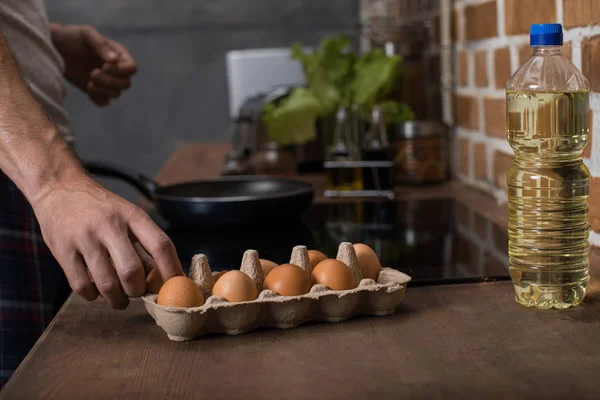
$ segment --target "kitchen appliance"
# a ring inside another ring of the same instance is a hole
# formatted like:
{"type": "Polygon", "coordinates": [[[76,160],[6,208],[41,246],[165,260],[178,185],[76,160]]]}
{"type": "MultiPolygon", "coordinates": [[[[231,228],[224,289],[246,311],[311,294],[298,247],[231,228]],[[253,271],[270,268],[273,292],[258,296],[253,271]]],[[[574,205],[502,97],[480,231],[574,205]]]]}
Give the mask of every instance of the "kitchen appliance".
{"type": "Polygon", "coordinates": [[[314,196],[314,186],[310,183],[296,179],[254,176],[232,177],[183,183],[166,186],[161,186],[149,178],[141,174],[122,167],[100,163],[86,162],[85,167],[89,173],[100,176],[120,179],[133,185],[147,198],[153,202],[159,214],[167,220],[171,225],[208,226],[240,225],[265,226],[290,223],[299,219],[302,214],[311,204],[314,196]]]}
{"type": "Polygon", "coordinates": [[[262,111],[265,106],[270,103],[275,103],[289,94],[291,87],[284,86],[280,86],[256,94],[244,100],[238,112],[235,117],[231,122],[231,137],[233,150],[227,156],[222,171],[222,175],[240,175],[253,174],[256,172],[254,166],[253,157],[262,150],[269,145],[264,134],[264,125],[261,119],[262,111]]]}
{"type": "Polygon", "coordinates": [[[226,54],[227,79],[229,99],[229,113],[232,120],[239,119],[243,104],[248,99],[280,86],[302,86],[306,83],[300,63],[290,58],[290,48],[265,48],[263,49],[233,50],[226,54]]]}
{"type": "MultiPolygon", "coordinates": [[[[227,53],[226,58],[229,101],[229,110],[231,121],[230,134],[234,150],[227,156],[222,171],[223,175],[232,175],[251,174],[256,173],[252,158],[261,151],[272,151],[272,144],[266,135],[266,130],[261,115],[264,106],[270,103],[276,103],[286,97],[294,87],[302,86],[306,83],[301,64],[290,58],[290,48],[269,48],[265,49],[235,50],[227,53]]],[[[323,151],[320,132],[315,141],[299,146],[294,146],[292,150],[299,170],[314,168],[322,169],[323,151]]],[[[321,131],[317,126],[317,132],[321,131]]]]}
{"type": "Polygon", "coordinates": [[[261,120],[261,114],[265,105],[285,97],[294,86],[304,85],[305,81],[301,65],[297,61],[290,59],[290,48],[266,48],[264,49],[232,50],[226,54],[227,79],[229,100],[230,132],[233,150],[226,158],[222,171],[222,175],[231,175],[254,174],[254,170],[251,159],[253,155],[260,151],[265,143],[264,127],[261,120]]]}
{"type": "Polygon", "coordinates": [[[451,198],[390,201],[360,200],[339,202],[315,203],[303,214],[302,218],[285,226],[269,227],[262,226],[203,228],[188,229],[174,226],[162,225],[176,246],[182,265],[189,265],[191,258],[194,254],[203,253],[211,260],[211,266],[216,270],[239,269],[239,264],[244,252],[249,248],[257,250],[261,258],[269,259],[279,264],[289,262],[290,249],[299,244],[322,251],[330,257],[335,257],[340,242],[364,243],[372,247],[380,258],[382,266],[399,269],[412,277],[411,286],[420,285],[509,280],[507,253],[505,247],[508,241],[506,229],[451,198]]]}

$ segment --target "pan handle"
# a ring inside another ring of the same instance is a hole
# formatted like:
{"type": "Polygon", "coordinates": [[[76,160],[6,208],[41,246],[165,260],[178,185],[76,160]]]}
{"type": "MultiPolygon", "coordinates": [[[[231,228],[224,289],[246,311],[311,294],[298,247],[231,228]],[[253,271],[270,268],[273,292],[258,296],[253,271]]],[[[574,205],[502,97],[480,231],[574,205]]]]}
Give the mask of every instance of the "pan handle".
{"type": "Polygon", "coordinates": [[[150,200],[154,200],[155,194],[160,187],[160,185],[151,179],[132,169],[125,167],[103,162],[89,162],[82,162],[85,168],[90,174],[108,178],[116,178],[124,181],[130,184],[140,191],[142,195],[143,195],[150,200]]]}

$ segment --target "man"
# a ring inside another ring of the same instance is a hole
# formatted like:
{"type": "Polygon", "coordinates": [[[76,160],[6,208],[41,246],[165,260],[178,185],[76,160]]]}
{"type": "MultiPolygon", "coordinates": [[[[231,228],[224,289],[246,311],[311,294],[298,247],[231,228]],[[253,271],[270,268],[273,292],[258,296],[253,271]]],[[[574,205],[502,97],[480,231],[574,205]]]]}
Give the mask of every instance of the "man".
{"type": "Polygon", "coordinates": [[[155,265],[164,280],[183,273],[173,244],[142,210],[103,188],[88,176],[72,151],[74,135],[62,102],[64,95],[63,75],[99,106],[105,106],[129,87],[137,68],[134,60],[124,47],[104,37],[91,27],[49,24],[42,0],[1,0],[0,6],[0,149],[0,234],[0,383],[6,381],[45,328],[64,298],[61,294],[61,282],[66,278],[72,290],[88,301],[100,296],[111,308],[120,309],[127,307],[130,298],[145,294],[145,272],[155,265]]]}

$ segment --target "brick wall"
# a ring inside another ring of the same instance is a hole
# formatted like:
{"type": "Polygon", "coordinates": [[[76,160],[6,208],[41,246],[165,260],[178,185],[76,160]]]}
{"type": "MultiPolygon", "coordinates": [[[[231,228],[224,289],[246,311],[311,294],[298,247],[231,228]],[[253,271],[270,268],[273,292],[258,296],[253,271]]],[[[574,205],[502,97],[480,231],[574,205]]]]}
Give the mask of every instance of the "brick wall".
{"type": "Polygon", "coordinates": [[[592,173],[590,204],[590,220],[593,230],[589,240],[596,245],[600,245],[600,131],[594,128],[600,126],[600,0],[455,0],[453,12],[454,47],[456,63],[454,77],[456,87],[455,108],[456,133],[455,138],[455,172],[459,178],[494,195],[500,201],[506,201],[506,171],[512,163],[513,153],[505,138],[505,84],[510,77],[532,52],[529,46],[529,28],[532,23],[561,22],[564,29],[564,53],[586,76],[590,82],[592,91],[590,98],[590,128],[595,131],[584,151],[584,161],[592,173]]]}

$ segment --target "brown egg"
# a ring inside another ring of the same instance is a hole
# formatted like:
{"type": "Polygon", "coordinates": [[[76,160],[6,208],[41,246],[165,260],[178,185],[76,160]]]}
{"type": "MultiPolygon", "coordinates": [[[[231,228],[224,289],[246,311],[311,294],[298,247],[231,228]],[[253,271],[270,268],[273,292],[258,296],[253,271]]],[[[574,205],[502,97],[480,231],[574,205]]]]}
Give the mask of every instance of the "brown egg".
{"type": "Polygon", "coordinates": [[[158,294],[163,284],[162,278],[158,269],[154,267],[149,273],[146,278],[146,283],[147,293],[154,294],[158,294]]]}
{"type": "Polygon", "coordinates": [[[364,244],[358,243],[360,244],[354,244],[353,246],[356,252],[357,260],[363,276],[363,278],[368,278],[377,281],[381,267],[380,262],[375,252],[368,246],[364,244]]]}
{"type": "Polygon", "coordinates": [[[255,283],[248,275],[238,270],[233,270],[225,273],[215,283],[212,290],[212,294],[220,297],[229,302],[242,302],[255,300],[258,296],[258,291],[255,283]]]}
{"type": "Polygon", "coordinates": [[[278,266],[277,264],[269,260],[261,259],[260,258],[260,263],[264,273],[265,278],[274,268],[275,268],[278,266]]]}
{"type": "Polygon", "coordinates": [[[293,264],[282,264],[272,270],[265,280],[264,284],[264,288],[272,291],[282,296],[298,296],[306,293],[310,290],[311,284],[304,270],[298,266],[293,264]]]}
{"type": "Polygon", "coordinates": [[[308,253],[309,258],[312,268],[314,269],[316,265],[317,265],[321,262],[327,259],[327,256],[321,252],[316,250],[309,250],[308,253]]]}
{"type": "Polygon", "coordinates": [[[202,306],[205,300],[200,289],[193,280],[184,276],[175,276],[166,281],[162,286],[158,294],[157,303],[164,306],[185,308],[202,306]]]}
{"type": "Polygon", "coordinates": [[[354,276],[348,266],[342,262],[335,259],[326,259],[318,264],[312,271],[312,279],[314,283],[323,285],[333,290],[346,290],[355,288],[357,284],[354,276]]]}
{"type": "Polygon", "coordinates": [[[224,275],[227,271],[220,271],[214,274],[213,275],[213,282],[216,282],[220,277],[224,275]]]}

